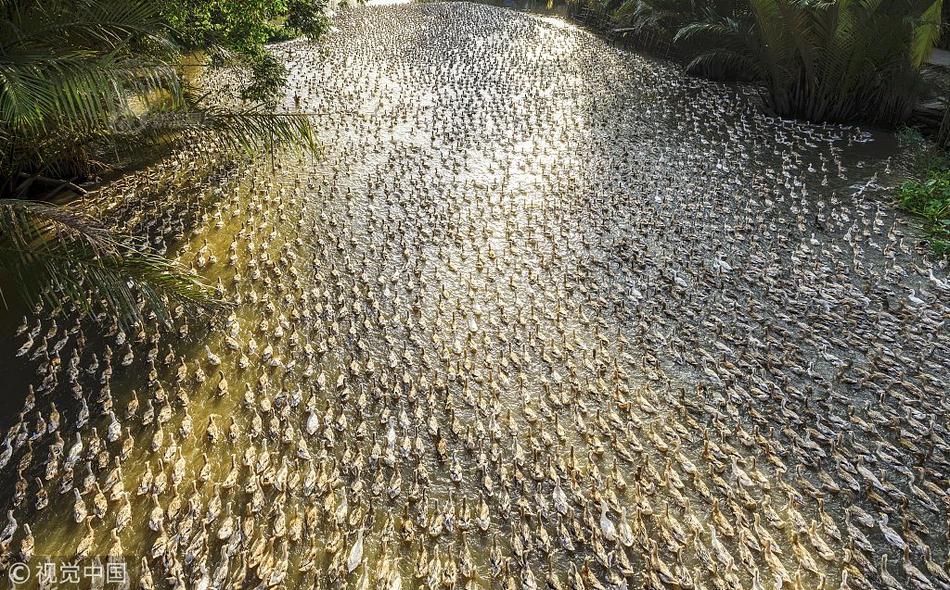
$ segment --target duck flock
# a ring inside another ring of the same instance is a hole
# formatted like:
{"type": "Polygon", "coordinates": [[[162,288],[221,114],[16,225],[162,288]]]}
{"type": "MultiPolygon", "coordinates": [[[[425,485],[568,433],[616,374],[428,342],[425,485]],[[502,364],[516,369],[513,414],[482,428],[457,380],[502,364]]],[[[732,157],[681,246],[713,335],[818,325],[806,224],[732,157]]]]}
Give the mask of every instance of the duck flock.
{"type": "MultiPolygon", "coordinates": [[[[288,150],[251,162],[225,158],[204,142],[111,186],[99,195],[98,210],[203,274],[234,307],[211,319],[174,309],[170,326],[146,310],[144,322],[128,327],[105,314],[84,320],[68,307],[37,307],[15,332],[17,355],[3,363],[28,366],[34,379],[14,386],[26,402],[0,442],[5,522],[0,522],[3,565],[50,556],[69,562],[126,562],[130,588],[566,589],[950,589],[949,282],[943,263],[931,258],[911,220],[895,216],[882,185],[899,172],[884,137],[854,127],[815,126],[768,116],[751,89],[686,78],[675,67],[622,50],[560,21],[477,4],[433,4],[346,9],[320,45],[298,40],[274,48],[291,69],[283,108],[315,113],[323,148],[318,158],[288,150]]],[[[227,75],[208,82],[224,92],[227,75]]]]}

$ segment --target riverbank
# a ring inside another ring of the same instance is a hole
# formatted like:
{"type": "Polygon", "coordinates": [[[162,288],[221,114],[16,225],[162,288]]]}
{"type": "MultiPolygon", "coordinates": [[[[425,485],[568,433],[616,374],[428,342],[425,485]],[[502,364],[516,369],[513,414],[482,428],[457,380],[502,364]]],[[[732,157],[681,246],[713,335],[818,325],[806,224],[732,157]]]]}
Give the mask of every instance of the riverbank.
{"type": "Polygon", "coordinates": [[[895,188],[900,207],[923,220],[922,227],[935,253],[939,256],[950,257],[950,153],[935,146],[910,130],[906,130],[902,135],[902,142],[906,155],[910,178],[895,188]]]}

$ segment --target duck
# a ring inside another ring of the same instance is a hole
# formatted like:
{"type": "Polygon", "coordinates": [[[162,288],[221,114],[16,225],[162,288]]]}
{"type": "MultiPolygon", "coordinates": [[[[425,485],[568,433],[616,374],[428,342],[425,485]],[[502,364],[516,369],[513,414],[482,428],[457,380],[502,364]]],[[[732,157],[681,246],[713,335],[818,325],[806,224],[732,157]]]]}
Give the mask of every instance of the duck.
{"type": "Polygon", "coordinates": [[[73,510],[74,519],[76,523],[81,523],[87,519],[87,511],[85,503],[80,494],[79,490],[74,488],[73,491],[75,500],[73,510]]]}
{"type": "Polygon", "coordinates": [[[364,529],[362,526],[358,529],[356,538],[348,553],[346,564],[347,573],[351,574],[359,567],[362,562],[363,556],[363,539],[364,529]]]}
{"type": "Polygon", "coordinates": [[[228,392],[228,382],[222,370],[218,372],[219,379],[216,387],[219,396],[225,396],[228,392]]]}
{"type": "Polygon", "coordinates": [[[15,534],[19,527],[19,522],[15,519],[13,510],[7,510],[7,522],[6,524],[0,533],[0,546],[5,547],[9,546],[13,539],[15,534]]]}
{"type": "Polygon", "coordinates": [[[75,559],[80,560],[87,558],[93,548],[95,539],[95,532],[89,519],[85,520],[85,533],[78,543],[75,555],[75,559]]]}
{"type": "Polygon", "coordinates": [[[221,359],[217,354],[213,353],[208,345],[205,345],[204,349],[208,363],[213,367],[217,367],[221,365],[221,359]]]}

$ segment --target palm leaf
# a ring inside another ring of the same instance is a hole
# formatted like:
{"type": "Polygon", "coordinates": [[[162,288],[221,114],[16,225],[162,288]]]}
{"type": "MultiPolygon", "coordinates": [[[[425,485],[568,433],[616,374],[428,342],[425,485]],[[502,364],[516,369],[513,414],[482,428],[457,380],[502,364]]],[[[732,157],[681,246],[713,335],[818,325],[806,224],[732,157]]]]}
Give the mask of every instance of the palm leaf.
{"type": "Polygon", "coordinates": [[[910,49],[910,57],[912,65],[916,68],[920,68],[926,61],[940,36],[943,0],[935,0],[923,13],[914,31],[913,38],[910,49]]]}
{"type": "Polygon", "coordinates": [[[759,62],[744,52],[731,51],[726,49],[718,49],[697,55],[686,67],[687,72],[693,73],[704,72],[753,72],[758,68],[759,62]]]}
{"type": "MultiPolygon", "coordinates": [[[[191,310],[210,310],[224,304],[215,298],[213,290],[198,277],[180,265],[151,252],[143,242],[117,236],[84,214],[72,208],[31,201],[0,199],[0,269],[8,281],[13,281],[15,294],[26,302],[61,306],[66,298],[81,309],[90,312],[102,305],[126,324],[141,321],[142,302],[161,318],[167,320],[166,301],[184,302],[191,310]]],[[[5,301],[7,293],[0,291],[5,301]]]]}

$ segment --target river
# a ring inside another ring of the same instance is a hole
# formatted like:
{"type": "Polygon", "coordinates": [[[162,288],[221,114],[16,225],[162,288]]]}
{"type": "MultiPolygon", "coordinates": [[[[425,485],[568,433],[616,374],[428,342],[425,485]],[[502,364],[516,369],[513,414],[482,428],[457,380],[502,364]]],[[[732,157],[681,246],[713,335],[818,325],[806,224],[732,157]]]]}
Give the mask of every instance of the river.
{"type": "MultiPolygon", "coordinates": [[[[282,148],[268,158],[230,160],[201,144],[99,192],[89,206],[194,267],[236,307],[214,319],[181,316],[168,328],[151,319],[127,332],[109,318],[76,322],[64,312],[44,309],[23,319],[20,309],[6,314],[0,364],[7,381],[2,497],[16,523],[3,543],[7,563],[19,562],[26,538],[31,588],[45,563],[68,564],[82,548],[83,564],[124,562],[133,588],[148,570],[154,588],[353,587],[660,588],[881,587],[924,580],[939,588],[947,556],[948,393],[947,277],[911,220],[895,214],[885,191],[900,175],[894,136],[857,127],[806,124],[765,114],[755,89],[688,78],[672,64],[622,50],[562,20],[478,4],[434,3],[341,9],[335,31],[318,45],[296,40],[273,48],[291,70],[281,108],[314,113],[322,148],[317,156],[282,148]]],[[[220,75],[206,83],[224,94],[229,78],[220,75]]]]}

